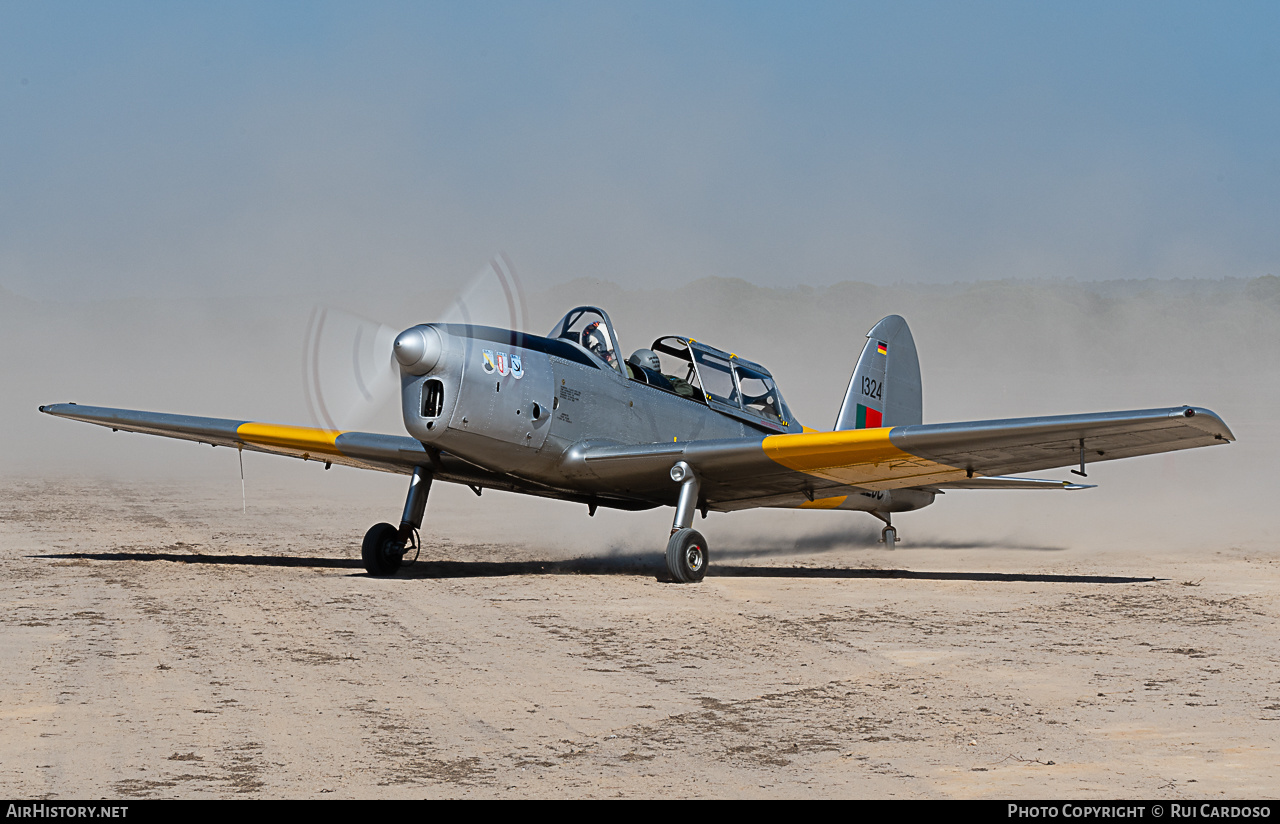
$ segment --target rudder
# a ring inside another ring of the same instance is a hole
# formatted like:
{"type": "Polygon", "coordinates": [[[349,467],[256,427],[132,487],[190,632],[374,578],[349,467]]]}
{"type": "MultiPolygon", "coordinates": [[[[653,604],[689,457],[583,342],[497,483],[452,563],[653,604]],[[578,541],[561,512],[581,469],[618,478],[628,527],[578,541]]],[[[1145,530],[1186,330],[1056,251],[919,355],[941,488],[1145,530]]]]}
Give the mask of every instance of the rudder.
{"type": "Polygon", "coordinates": [[[835,424],[835,431],[917,424],[922,423],[922,387],[917,353],[913,338],[905,320],[897,315],[890,315],[877,323],[867,334],[867,341],[856,366],[835,424]]]}

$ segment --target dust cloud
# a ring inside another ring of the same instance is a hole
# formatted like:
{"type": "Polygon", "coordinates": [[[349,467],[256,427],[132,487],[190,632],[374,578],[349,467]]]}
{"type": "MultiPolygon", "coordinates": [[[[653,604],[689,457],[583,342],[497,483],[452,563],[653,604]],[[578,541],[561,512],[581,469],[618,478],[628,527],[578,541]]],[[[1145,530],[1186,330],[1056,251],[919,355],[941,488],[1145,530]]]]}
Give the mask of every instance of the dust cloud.
{"type": "MultiPolygon", "coordinates": [[[[951,491],[925,510],[896,516],[898,550],[878,544],[879,522],[863,512],[763,510],[711,515],[698,523],[711,545],[708,577],[696,587],[668,584],[663,552],[671,510],[624,513],[438,483],[426,511],[423,552],[392,579],[365,575],[358,545],[368,525],[400,516],[405,477],[245,453],[247,511],[242,512],[237,452],[41,416],[36,406],[57,401],[307,424],[302,351],[315,301],[400,327],[440,316],[451,294],[316,294],[287,299],[33,302],[0,293],[3,367],[0,533],[6,572],[0,654],[11,663],[0,682],[10,733],[0,740],[0,785],[16,796],[209,797],[563,797],[704,795],[886,797],[1260,797],[1276,787],[1277,587],[1272,473],[1280,451],[1272,410],[1280,399],[1280,278],[1110,282],[996,281],[963,284],[765,288],[730,279],[703,279],[669,291],[581,279],[529,294],[533,330],[544,333],[569,306],[589,302],[609,309],[627,352],[668,333],[688,334],[769,366],[800,421],[830,427],[868,327],[889,312],[908,318],[921,354],[926,422],[1196,404],[1218,411],[1234,430],[1237,444],[1090,466],[1090,491],[951,491]],[[672,775],[707,779],[679,786],[672,775]]],[[[393,407],[365,428],[403,432],[393,407]]]]}
{"type": "MultiPolygon", "coordinates": [[[[950,492],[926,510],[897,517],[903,546],[1015,548],[1040,551],[1081,545],[1191,549],[1207,542],[1251,549],[1271,544],[1276,535],[1272,501],[1280,435],[1272,410],[1280,403],[1280,278],[1269,275],[1252,279],[1111,281],[1007,280],[937,285],[879,286],[848,281],[825,287],[768,288],[733,279],[703,278],[678,289],[651,289],[580,278],[528,295],[532,330],[544,334],[569,306],[593,302],[610,312],[626,352],[667,334],[686,334],[769,366],[799,420],[818,429],[830,428],[866,332],[879,318],[894,312],[908,319],[920,352],[926,422],[1160,407],[1186,403],[1208,407],[1223,416],[1239,440],[1231,446],[1098,465],[1089,474],[1098,489],[1076,492],[950,492]]],[[[444,288],[409,296],[360,292],[252,299],[35,302],[0,290],[3,360],[4,477],[53,481],[78,478],[213,485],[228,508],[240,509],[239,469],[234,451],[106,430],[39,415],[39,403],[67,402],[233,418],[309,424],[302,379],[302,348],[311,307],[322,302],[399,327],[435,319],[451,297],[444,288]]],[[[649,553],[661,546],[670,513],[600,513],[590,520],[581,506],[441,486],[434,489],[425,530],[439,539],[481,545],[514,541],[547,558],[649,553]]],[[[756,511],[709,517],[705,531],[725,559],[853,549],[873,546],[877,525],[861,513],[756,511]]],[[[381,520],[399,514],[402,478],[246,453],[249,507],[259,493],[309,500],[359,501],[381,520]]],[[[391,405],[364,429],[400,433],[398,411],[391,405]]],[[[369,524],[351,524],[353,542],[369,524]]]]}

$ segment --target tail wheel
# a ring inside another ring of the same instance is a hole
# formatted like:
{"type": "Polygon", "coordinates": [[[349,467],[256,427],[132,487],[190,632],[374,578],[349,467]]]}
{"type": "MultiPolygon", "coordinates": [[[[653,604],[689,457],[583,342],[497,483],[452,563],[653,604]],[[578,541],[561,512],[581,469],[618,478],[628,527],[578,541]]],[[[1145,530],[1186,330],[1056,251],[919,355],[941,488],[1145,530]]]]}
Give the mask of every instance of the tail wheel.
{"type": "Polygon", "coordinates": [[[393,575],[401,567],[404,551],[404,541],[400,538],[398,529],[387,523],[380,523],[370,528],[364,538],[362,546],[362,558],[365,569],[372,576],[386,576],[393,575]]]}
{"type": "Polygon", "coordinates": [[[707,544],[704,537],[698,531],[691,528],[681,528],[671,535],[668,543],[666,555],[668,569],[675,581],[682,583],[700,582],[704,578],[708,562],[707,544]]]}
{"type": "Polygon", "coordinates": [[[895,528],[891,526],[887,526],[882,531],[881,542],[885,544],[886,549],[893,550],[895,548],[897,537],[897,533],[895,528]]]}

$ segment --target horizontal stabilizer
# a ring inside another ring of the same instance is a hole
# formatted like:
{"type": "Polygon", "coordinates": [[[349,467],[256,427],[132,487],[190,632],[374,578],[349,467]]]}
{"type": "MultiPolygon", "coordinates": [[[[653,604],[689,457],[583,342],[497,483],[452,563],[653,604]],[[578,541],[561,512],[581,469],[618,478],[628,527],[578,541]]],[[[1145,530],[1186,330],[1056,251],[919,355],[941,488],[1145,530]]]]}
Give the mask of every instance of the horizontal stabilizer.
{"type": "Polygon", "coordinates": [[[1096,488],[1095,484],[1080,484],[1069,481],[1008,476],[995,476],[991,477],[977,477],[933,485],[930,487],[941,490],[952,489],[998,489],[1005,490],[1028,489],[1057,489],[1074,490],[1096,488]]]}

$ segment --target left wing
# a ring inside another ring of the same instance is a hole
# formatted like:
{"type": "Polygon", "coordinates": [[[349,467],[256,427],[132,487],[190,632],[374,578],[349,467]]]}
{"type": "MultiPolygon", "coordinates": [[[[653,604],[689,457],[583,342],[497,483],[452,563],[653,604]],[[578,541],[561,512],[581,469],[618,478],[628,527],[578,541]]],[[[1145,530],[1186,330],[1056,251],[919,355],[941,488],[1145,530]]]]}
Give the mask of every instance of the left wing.
{"type": "Polygon", "coordinates": [[[778,435],[757,438],[632,446],[603,445],[574,448],[567,457],[567,469],[629,491],[672,498],[675,486],[664,474],[677,459],[693,465],[702,483],[702,497],[714,508],[733,508],[786,495],[802,495],[811,502],[857,490],[888,490],[910,488],[1011,488],[1015,486],[1005,475],[1078,465],[1083,441],[1086,464],[1224,443],[1235,440],[1227,425],[1214,413],[1203,408],[1179,407],[1147,410],[778,435]]]}

